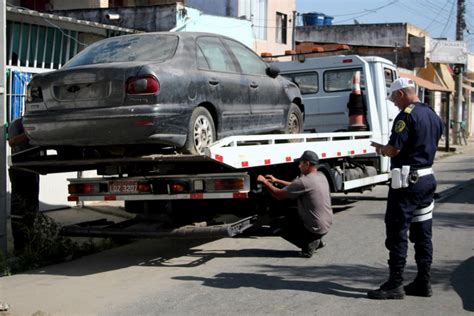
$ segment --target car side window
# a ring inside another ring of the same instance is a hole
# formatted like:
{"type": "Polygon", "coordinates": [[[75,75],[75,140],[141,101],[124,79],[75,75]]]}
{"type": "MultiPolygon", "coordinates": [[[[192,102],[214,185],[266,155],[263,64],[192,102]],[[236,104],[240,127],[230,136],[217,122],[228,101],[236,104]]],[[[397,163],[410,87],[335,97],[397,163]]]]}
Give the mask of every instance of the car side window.
{"type": "Polygon", "coordinates": [[[208,63],[200,47],[197,47],[197,58],[198,68],[201,69],[209,70],[210,68],[208,63]]]}
{"type": "Polygon", "coordinates": [[[221,42],[218,38],[210,37],[201,37],[197,40],[198,56],[198,64],[200,69],[210,69],[215,71],[228,72],[239,72],[234,64],[232,59],[221,42]],[[204,58],[207,62],[208,66],[199,57],[199,50],[201,51],[204,58]]]}
{"type": "Polygon", "coordinates": [[[244,45],[231,40],[224,39],[225,44],[227,45],[234,55],[239,63],[243,74],[252,75],[259,75],[266,76],[266,70],[267,66],[262,60],[246,47],[244,45]]]}

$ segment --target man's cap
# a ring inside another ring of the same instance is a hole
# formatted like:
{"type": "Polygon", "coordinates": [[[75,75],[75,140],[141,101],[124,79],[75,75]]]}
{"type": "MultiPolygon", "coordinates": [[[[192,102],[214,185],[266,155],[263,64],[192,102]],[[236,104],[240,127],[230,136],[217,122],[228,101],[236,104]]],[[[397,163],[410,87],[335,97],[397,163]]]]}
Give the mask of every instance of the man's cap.
{"type": "Polygon", "coordinates": [[[294,162],[307,161],[314,165],[318,165],[319,163],[319,159],[318,155],[315,152],[308,150],[304,152],[300,158],[294,160],[296,161],[294,162]]]}
{"type": "Polygon", "coordinates": [[[392,83],[390,87],[389,94],[390,98],[392,96],[393,92],[397,91],[401,89],[408,88],[416,88],[415,83],[412,79],[406,78],[399,78],[392,82],[392,83]]]}

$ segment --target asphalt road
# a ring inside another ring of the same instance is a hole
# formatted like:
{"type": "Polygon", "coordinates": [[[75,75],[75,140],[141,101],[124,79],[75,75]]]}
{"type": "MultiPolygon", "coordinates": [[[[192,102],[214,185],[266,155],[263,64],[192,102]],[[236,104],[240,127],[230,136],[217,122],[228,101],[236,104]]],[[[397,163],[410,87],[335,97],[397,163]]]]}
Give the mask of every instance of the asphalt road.
{"type": "MultiPolygon", "coordinates": [[[[434,214],[434,231],[433,298],[408,297],[402,301],[374,301],[366,298],[367,290],[378,287],[386,279],[387,273],[383,218],[387,188],[379,187],[362,195],[339,196],[335,198],[334,209],[336,213],[332,230],[326,239],[328,246],[322,249],[310,260],[297,257],[298,249],[278,237],[253,237],[229,238],[211,241],[187,240],[149,240],[136,242],[70,262],[0,279],[0,299],[12,305],[7,315],[31,315],[37,312],[52,315],[217,315],[258,314],[286,315],[290,314],[351,315],[470,315],[474,310],[474,156],[471,148],[462,155],[454,155],[438,160],[435,167],[441,200],[436,206],[434,214]]],[[[416,272],[411,247],[405,279],[411,280],[416,272]]]]}

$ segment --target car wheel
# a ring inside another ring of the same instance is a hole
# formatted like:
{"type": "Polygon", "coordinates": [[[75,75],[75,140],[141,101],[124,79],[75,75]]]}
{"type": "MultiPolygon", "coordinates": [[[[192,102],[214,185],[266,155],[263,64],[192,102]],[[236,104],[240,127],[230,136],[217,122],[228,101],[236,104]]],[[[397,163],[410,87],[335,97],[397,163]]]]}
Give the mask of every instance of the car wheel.
{"type": "Polygon", "coordinates": [[[208,110],[202,107],[197,107],[193,112],[190,119],[188,127],[188,133],[186,143],[183,149],[185,153],[196,154],[204,155],[204,149],[217,140],[214,122],[208,110]]]}
{"type": "Polygon", "coordinates": [[[286,130],[287,135],[288,134],[298,134],[303,132],[303,116],[301,111],[297,105],[292,103],[289,110],[288,115],[286,130]]]}

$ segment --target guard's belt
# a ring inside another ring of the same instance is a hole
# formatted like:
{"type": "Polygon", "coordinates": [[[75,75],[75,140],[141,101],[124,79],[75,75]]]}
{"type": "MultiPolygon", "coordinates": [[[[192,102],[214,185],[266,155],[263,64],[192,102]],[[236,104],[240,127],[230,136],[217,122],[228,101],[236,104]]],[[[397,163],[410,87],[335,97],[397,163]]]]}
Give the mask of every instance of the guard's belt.
{"type": "Polygon", "coordinates": [[[430,166],[430,168],[427,168],[415,170],[413,171],[414,175],[418,177],[422,177],[428,175],[433,174],[433,170],[430,166]]]}

